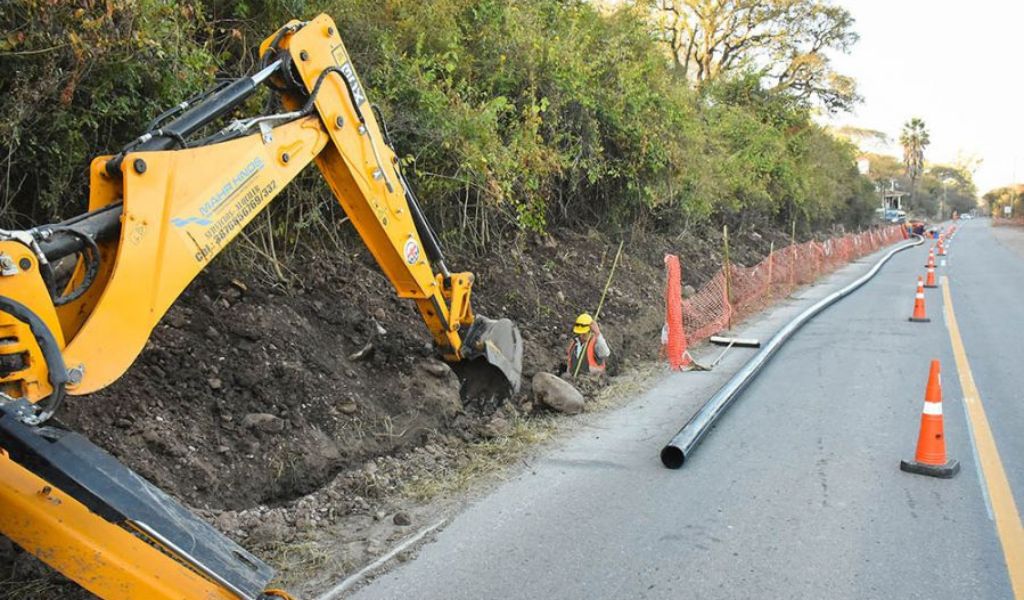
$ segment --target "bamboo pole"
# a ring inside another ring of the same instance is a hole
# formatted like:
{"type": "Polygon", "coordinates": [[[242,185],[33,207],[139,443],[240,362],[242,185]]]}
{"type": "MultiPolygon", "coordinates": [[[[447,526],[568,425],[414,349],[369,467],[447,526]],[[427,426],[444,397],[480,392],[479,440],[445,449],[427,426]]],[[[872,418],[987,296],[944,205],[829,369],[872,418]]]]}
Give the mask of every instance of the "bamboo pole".
{"type": "MultiPolygon", "coordinates": [[[[607,279],[597,308],[593,317],[594,321],[596,322],[603,307],[604,302],[621,256],[624,244],[624,239],[620,243],[607,279]]],[[[587,341],[581,350],[580,356],[578,357],[576,366],[573,372],[573,379],[577,377],[585,356],[585,348],[589,343],[592,332],[588,334],[587,341]]]]}
{"type": "Polygon", "coordinates": [[[796,253],[797,253],[795,238],[796,221],[795,218],[792,222],[791,235],[791,244],[790,246],[792,255],[790,263],[790,288],[795,287],[795,276],[797,261],[796,253]]]}
{"type": "Polygon", "coordinates": [[[725,283],[725,291],[727,310],[727,328],[731,329],[732,306],[731,297],[731,268],[729,252],[728,229],[728,225],[723,225],[723,248],[725,283]]]}

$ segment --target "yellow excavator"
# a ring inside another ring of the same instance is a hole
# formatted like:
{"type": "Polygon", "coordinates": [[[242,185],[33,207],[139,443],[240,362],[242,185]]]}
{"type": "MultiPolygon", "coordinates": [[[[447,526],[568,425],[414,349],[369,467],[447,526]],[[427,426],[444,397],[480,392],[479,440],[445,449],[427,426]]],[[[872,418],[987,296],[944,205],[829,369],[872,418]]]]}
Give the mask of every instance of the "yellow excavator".
{"type": "Polygon", "coordinates": [[[310,21],[288,23],[261,44],[259,69],[253,75],[226,82],[159,115],[142,135],[116,154],[98,157],[91,162],[88,212],[63,222],[18,231],[0,230],[0,532],[89,591],[103,598],[158,599],[251,599],[290,598],[286,592],[267,588],[275,572],[268,566],[82,436],[49,421],[67,395],[87,395],[118,380],[141,352],[153,328],[190,281],[311,162],[316,162],[334,195],[400,297],[413,299],[442,356],[449,362],[492,366],[511,392],[519,388],[523,346],[517,327],[507,319],[491,320],[474,314],[470,302],[473,274],[449,272],[439,242],[401,169],[380,114],[371,106],[331,17],[321,15],[310,21]],[[229,119],[263,85],[272,89],[282,108],[272,114],[229,119]]]}

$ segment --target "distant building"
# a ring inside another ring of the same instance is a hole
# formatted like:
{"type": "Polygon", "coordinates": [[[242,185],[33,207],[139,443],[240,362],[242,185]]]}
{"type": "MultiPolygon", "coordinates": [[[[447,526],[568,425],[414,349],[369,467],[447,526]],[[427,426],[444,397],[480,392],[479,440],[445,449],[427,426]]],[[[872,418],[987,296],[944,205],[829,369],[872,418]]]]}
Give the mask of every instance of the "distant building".
{"type": "Polygon", "coordinates": [[[886,210],[902,210],[902,198],[909,193],[897,190],[886,190],[883,194],[884,203],[886,210]]]}

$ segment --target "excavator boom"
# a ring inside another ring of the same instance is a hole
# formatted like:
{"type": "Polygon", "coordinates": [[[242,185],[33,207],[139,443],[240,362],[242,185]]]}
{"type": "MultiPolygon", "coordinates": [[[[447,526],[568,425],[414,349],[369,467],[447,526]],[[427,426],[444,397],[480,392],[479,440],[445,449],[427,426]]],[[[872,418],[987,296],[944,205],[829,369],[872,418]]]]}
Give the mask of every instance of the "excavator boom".
{"type": "Polygon", "coordinates": [[[310,163],[315,163],[344,211],[400,297],[414,301],[441,355],[450,362],[479,362],[496,372],[508,391],[519,390],[523,344],[516,326],[507,319],[491,320],[474,313],[471,304],[473,273],[449,271],[439,242],[404,175],[379,115],[371,106],[333,21],[324,14],[310,21],[288,23],[262,43],[260,67],[254,75],[222,84],[156,117],[146,132],[115,155],[97,157],[91,164],[89,211],[73,219],[24,231],[0,231],[0,531],[89,590],[104,598],[287,598],[286,593],[265,589],[274,571],[80,435],[46,424],[66,395],[87,395],[116,381],[138,356],[159,320],[195,276],[310,163]],[[217,132],[195,139],[229,116],[265,84],[276,90],[283,108],[280,112],[231,121],[217,132]]]}

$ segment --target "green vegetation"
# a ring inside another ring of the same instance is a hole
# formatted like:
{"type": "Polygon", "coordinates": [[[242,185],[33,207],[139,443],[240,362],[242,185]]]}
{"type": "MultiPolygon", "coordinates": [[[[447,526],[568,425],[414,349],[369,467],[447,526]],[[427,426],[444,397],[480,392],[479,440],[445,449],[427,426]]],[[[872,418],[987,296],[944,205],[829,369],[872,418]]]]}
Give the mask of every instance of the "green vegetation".
{"type": "Polygon", "coordinates": [[[907,175],[910,180],[910,194],[912,200],[916,190],[916,184],[923,171],[924,165],[924,150],[930,143],[930,135],[923,120],[916,117],[904,124],[899,140],[903,150],[903,160],[907,175]]]}
{"type": "Polygon", "coordinates": [[[1005,208],[1009,205],[1011,212],[1011,217],[1016,218],[1020,218],[1024,213],[1024,185],[1016,184],[993,189],[983,195],[983,199],[987,206],[988,212],[992,217],[1005,217],[1005,208]]]}
{"type": "MultiPolygon", "coordinates": [[[[978,191],[973,180],[973,170],[976,166],[967,160],[954,165],[926,164],[921,166],[915,181],[911,181],[909,171],[904,163],[893,157],[867,153],[866,157],[870,160],[870,177],[878,186],[888,188],[892,181],[896,183],[897,189],[908,190],[915,188],[914,196],[904,199],[903,207],[913,216],[928,218],[949,218],[954,210],[962,214],[976,208],[978,191]]],[[[881,201],[876,192],[876,206],[880,205],[881,201]]]]}
{"type": "MultiPolygon", "coordinates": [[[[789,31],[789,46],[745,48],[743,56],[693,83],[658,32],[663,22],[658,7],[642,1],[604,9],[580,0],[261,0],[54,2],[11,0],[0,7],[0,126],[4,148],[0,192],[0,225],[26,225],[76,215],[85,206],[87,165],[92,156],[115,151],[136,136],[156,113],[209,86],[217,76],[235,76],[253,68],[257,44],[287,20],[327,12],[335,18],[372,99],[380,105],[421,199],[449,242],[478,246],[521,232],[564,226],[676,230],[723,221],[740,230],[799,222],[801,229],[869,223],[876,203],[871,183],[856,172],[854,145],[838,140],[810,119],[813,104],[841,110],[856,98],[852,82],[831,71],[821,49],[844,49],[855,40],[849,15],[819,2],[724,2],[719,6],[791,5],[791,10],[759,13],[759,31],[789,31]]],[[[308,176],[291,188],[274,212],[275,232],[293,242],[298,228],[336,220],[318,177],[308,176]]]]}

